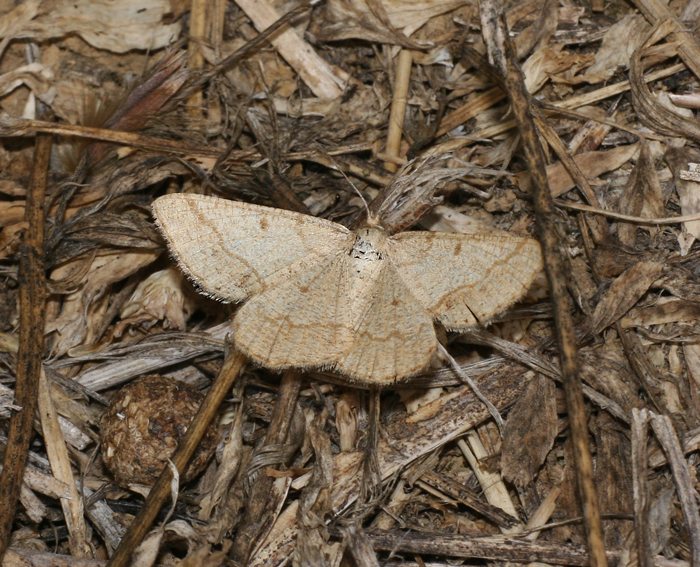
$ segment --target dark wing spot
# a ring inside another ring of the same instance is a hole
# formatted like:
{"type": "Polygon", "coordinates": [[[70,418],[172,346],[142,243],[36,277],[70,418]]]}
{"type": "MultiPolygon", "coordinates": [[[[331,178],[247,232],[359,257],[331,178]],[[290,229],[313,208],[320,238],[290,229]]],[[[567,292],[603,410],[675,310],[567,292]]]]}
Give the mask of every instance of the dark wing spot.
{"type": "Polygon", "coordinates": [[[462,248],[462,243],[459,241],[458,241],[455,247],[454,252],[454,256],[458,256],[461,254],[462,248]]]}
{"type": "Polygon", "coordinates": [[[265,231],[269,228],[269,222],[265,217],[261,217],[259,221],[259,225],[262,230],[265,231]]]}

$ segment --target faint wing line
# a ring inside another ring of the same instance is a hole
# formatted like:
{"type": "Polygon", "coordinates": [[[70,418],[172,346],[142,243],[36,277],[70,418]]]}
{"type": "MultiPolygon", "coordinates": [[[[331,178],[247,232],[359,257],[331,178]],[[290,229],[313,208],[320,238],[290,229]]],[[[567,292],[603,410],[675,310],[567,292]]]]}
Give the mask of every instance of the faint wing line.
{"type": "Polygon", "coordinates": [[[341,225],[322,219],[287,211],[200,195],[171,194],[157,199],[152,206],[159,227],[180,267],[205,293],[221,301],[238,302],[267,289],[320,261],[345,250],[355,240],[351,232],[341,225]]]}
{"type": "Polygon", "coordinates": [[[330,368],[351,346],[352,329],[346,300],[347,296],[348,276],[346,272],[347,259],[345,255],[339,255],[298,274],[294,277],[252,298],[241,307],[234,318],[233,333],[236,346],[251,359],[260,364],[275,369],[294,367],[307,368],[330,368]]]}
{"type": "Polygon", "coordinates": [[[427,310],[449,330],[459,330],[481,323],[485,323],[496,314],[506,309],[525,294],[535,277],[542,269],[541,254],[538,241],[525,237],[514,236],[507,233],[465,234],[422,232],[404,232],[390,238],[392,259],[397,271],[427,310]]]}
{"type": "Polygon", "coordinates": [[[337,370],[355,381],[372,386],[386,386],[418,373],[428,365],[437,346],[437,340],[431,316],[414,296],[396,272],[392,262],[386,262],[371,288],[362,295],[367,304],[353,319],[352,346],[335,366],[337,370]]]}

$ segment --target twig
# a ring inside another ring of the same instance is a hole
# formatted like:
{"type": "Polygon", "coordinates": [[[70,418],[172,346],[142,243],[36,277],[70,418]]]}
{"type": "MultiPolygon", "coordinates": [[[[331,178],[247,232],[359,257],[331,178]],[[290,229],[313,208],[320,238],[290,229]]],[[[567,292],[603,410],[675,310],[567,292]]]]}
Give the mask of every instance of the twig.
{"type": "Polygon", "coordinates": [[[640,11],[653,27],[662,22],[670,22],[675,29],[671,37],[678,45],[678,54],[685,65],[698,77],[700,77],[700,46],[694,34],[686,30],[678,21],[669,8],[667,4],[660,0],[633,0],[632,2],[640,11]]]}
{"type": "MultiPolygon", "coordinates": [[[[411,70],[413,59],[412,52],[408,49],[403,48],[400,52],[397,60],[394,87],[387,134],[386,152],[386,156],[400,158],[400,145],[403,132],[403,128],[411,70]]],[[[386,161],[385,168],[391,172],[396,172],[399,166],[392,161],[386,161]]]]}
{"type": "Polygon", "coordinates": [[[51,135],[37,135],[32,171],[27,196],[25,215],[28,225],[28,231],[19,255],[19,283],[20,339],[17,360],[15,403],[23,408],[11,415],[7,437],[7,441],[0,478],[0,564],[8,547],[33,430],[33,422],[37,406],[37,397],[43,357],[46,295],[44,257],[44,204],[52,142],[51,135]]]}
{"type": "MultiPolygon", "coordinates": [[[[340,97],[349,78],[347,74],[339,68],[329,64],[305,41],[298,35],[295,29],[289,27],[269,40],[279,53],[299,75],[302,80],[317,97],[329,99],[340,97]]],[[[239,6],[253,22],[256,28],[262,32],[282,18],[272,3],[265,0],[235,0],[239,6]]]]}
{"type": "Polygon", "coordinates": [[[366,443],[364,451],[363,466],[359,498],[360,508],[366,506],[371,509],[374,500],[380,495],[382,478],[379,456],[379,445],[381,421],[381,391],[373,387],[368,393],[368,423],[366,443]]]}
{"type": "Polygon", "coordinates": [[[593,469],[587,432],[587,422],[581,383],[576,360],[576,340],[570,302],[566,288],[566,272],[555,223],[555,208],[548,185],[543,150],[536,130],[522,73],[515,62],[502,7],[497,0],[481,0],[479,4],[483,35],[490,61],[499,71],[504,78],[512,104],[512,109],[521,134],[523,147],[532,178],[533,198],[540,241],[542,246],[545,270],[551,291],[557,339],[560,347],[560,360],[579,487],[585,523],[590,563],[593,567],[603,567],[607,565],[597,495],[593,479],[593,469]]]}
{"type": "Polygon", "coordinates": [[[502,433],[504,425],[503,419],[498,410],[483,394],[479,389],[477,385],[468,374],[461,367],[440,342],[438,345],[440,355],[444,358],[463,384],[467,384],[472,390],[476,396],[486,407],[496,423],[500,432],[502,433]]]}
{"type": "MultiPolygon", "coordinates": [[[[191,5],[190,14],[188,46],[188,67],[192,70],[198,70],[202,68],[204,61],[204,57],[201,49],[201,45],[206,36],[207,10],[207,2],[194,0],[191,5]]],[[[201,90],[194,91],[188,100],[190,115],[196,118],[202,115],[202,108],[203,96],[201,90]]]]}
{"type": "Polygon", "coordinates": [[[669,225],[700,220],[700,213],[670,217],[646,218],[609,211],[587,205],[556,200],[555,202],[557,206],[604,216],[626,222],[649,225],[669,225]]]}
{"type": "MultiPolygon", "coordinates": [[[[448,557],[479,558],[499,562],[529,563],[535,561],[541,564],[571,565],[584,566],[590,564],[585,551],[582,547],[560,543],[523,541],[503,535],[470,537],[465,534],[451,535],[402,530],[393,530],[379,533],[368,532],[367,536],[375,550],[385,550],[397,554],[439,555],[448,557]]],[[[619,558],[619,554],[609,553],[613,561],[619,558]]]]}
{"type": "Polygon", "coordinates": [[[65,483],[70,496],[66,498],[61,498],[60,501],[69,535],[68,541],[72,556],[87,558],[92,557],[92,551],[89,542],[88,531],[85,519],[84,500],[76,486],[76,480],[72,470],[68,450],[59,425],[58,413],[51,396],[51,387],[42,369],[40,376],[38,394],[38,406],[41,418],[41,425],[48,458],[55,478],[65,483]]]}
{"type": "MultiPolygon", "coordinates": [[[[235,350],[228,354],[221,369],[177,449],[171,459],[180,474],[184,471],[224,399],[229,393],[234,382],[240,373],[245,363],[245,356],[235,350]]],[[[131,555],[151,526],[160,509],[170,494],[170,485],[172,474],[170,468],[166,467],[152,488],[142,509],[132,522],[108,564],[109,567],[125,567],[129,564],[131,555]]]]}
{"type": "MultiPolygon", "coordinates": [[[[241,528],[238,532],[231,550],[231,557],[243,564],[248,564],[250,560],[250,555],[258,541],[273,520],[279,503],[270,503],[270,495],[274,493],[272,486],[275,479],[269,475],[256,475],[255,482],[249,495],[244,517],[240,524],[241,528]]],[[[258,454],[262,451],[283,445],[287,440],[288,434],[297,403],[302,381],[299,372],[291,370],[284,373],[280,386],[279,395],[265,437],[264,444],[257,450],[258,454]]]]}
{"type": "Polygon", "coordinates": [[[666,455],[670,466],[687,529],[690,537],[689,545],[691,552],[691,566],[700,566],[700,515],[697,502],[696,493],[688,464],[684,457],[681,445],[670,419],[667,415],[659,415],[649,412],[651,425],[655,435],[666,455]]]}
{"type": "Polygon", "coordinates": [[[650,542],[651,528],[649,513],[648,489],[648,453],[647,440],[649,415],[647,410],[632,408],[631,441],[634,509],[634,526],[636,539],[637,559],[639,567],[652,567],[654,563],[650,542]]]}

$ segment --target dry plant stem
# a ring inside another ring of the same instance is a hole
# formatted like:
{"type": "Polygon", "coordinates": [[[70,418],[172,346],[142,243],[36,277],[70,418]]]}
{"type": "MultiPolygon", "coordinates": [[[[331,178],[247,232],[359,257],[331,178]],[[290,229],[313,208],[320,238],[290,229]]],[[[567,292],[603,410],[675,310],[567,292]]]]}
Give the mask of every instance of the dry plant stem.
{"type": "Polygon", "coordinates": [[[504,423],[503,419],[498,410],[483,394],[479,389],[475,382],[471,378],[459,365],[456,360],[452,357],[444,346],[440,342],[438,345],[438,351],[448,363],[454,372],[462,382],[468,385],[474,393],[484,404],[493,418],[501,432],[503,431],[504,423]]]}
{"type": "Polygon", "coordinates": [[[72,470],[69,454],[59,423],[59,416],[52,399],[51,387],[43,370],[40,374],[39,389],[37,398],[43,436],[52,471],[55,478],[65,483],[69,497],[59,499],[69,534],[68,541],[71,554],[75,557],[92,557],[91,549],[85,517],[84,500],[76,485],[76,480],[72,470]]]}
{"type": "Polygon", "coordinates": [[[593,480],[593,467],[589,444],[586,413],[576,359],[576,340],[570,302],[567,295],[565,263],[559,243],[554,217],[555,209],[547,181],[543,151],[536,131],[522,74],[515,61],[501,5],[497,0],[483,0],[479,2],[482,32],[490,60],[503,76],[512,104],[512,109],[522,137],[523,148],[532,179],[533,198],[540,241],[542,246],[545,270],[551,291],[557,339],[560,349],[561,370],[573,445],[579,491],[583,509],[590,563],[594,567],[607,566],[597,494],[593,480]]]}
{"type": "Polygon", "coordinates": [[[547,495],[541,502],[539,506],[529,517],[526,527],[529,530],[535,530],[526,535],[525,539],[533,541],[538,538],[541,531],[536,529],[546,524],[549,519],[556,509],[557,500],[561,492],[561,486],[554,486],[547,495]]]}
{"type": "Polygon", "coordinates": [[[655,410],[663,412],[664,408],[659,398],[650,385],[659,378],[655,366],[651,363],[641,342],[637,335],[624,330],[618,320],[615,324],[616,330],[626,356],[634,372],[633,376],[655,410]]]}
{"type": "MultiPolygon", "coordinates": [[[[527,563],[581,566],[590,565],[589,559],[583,547],[547,542],[533,542],[502,535],[469,537],[465,534],[453,535],[446,535],[430,533],[421,533],[417,531],[393,530],[393,531],[378,533],[368,532],[367,536],[370,540],[375,551],[382,550],[398,554],[438,555],[448,557],[479,558],[497,562],[506,562],[527,563]]],[[[611,559],[616,560],[615,554],[611,553],[611,559]]]]}
{"type": "Polygon", "coordinates": [[[445,116],[441,122],[436,132],[436,136],[441,136],[447,133],[470,120],[479,114],[492,107],[505,98],[502,90],[498,87],[495,87],[473,96],[464,104],[445,116]]]}
{"type": "Polygon", "coordinates": [[[650,541],[651,527],[649,513],[648,490],[647,474],[648,454],[647,438],[648,432],[648,411],[633,408],[631,430],[632,437],[631,441],[634,509],[634,526],[636,539],[637,559],[639,567],[650,567],[654,565],[650,541]]]}
{"type": "Polygon", "coordinates": [[[680,442],[670,419],[667,415],[659,415],[649,412],[650,418],[650,423],[655,435],[666,455],[672,474],[690,538],[691,559],[690,564],[694,567],[700,566],[700,513],[697,502],[697,493],[695,489],[688,464],[684,456],[680,442]]]}
{"type": "MultiPolygon", "coordinates": [[[[84,138],[114,143],[178,155],[187,155],[208,158],[214,161],[219,157],[219,153],[208,148],[190,146],[183,142],[141,135],[137,133],[67,124],[58,124],[37,120],[19,119],[3,115],[0,119],[0,134],[4,137],[26,137],[40,132],[73,137],[84,138]]],[[[222,70],[246,57],[251,50],[264,44],[267,37],[306,9],[302,6],[285,15],[283,19],[257,37],[216,66],[216,70],[207,73],[203,79],[187,89],[201,88],[201,84],[222,70]]],[[[561,104],[567,108],[575,108],[591,104],[629,90],[629,81],[625,81],[576,97],[571,97],[561,104]]],[[[508,120],[472,133],[464,139],[484,139],[499,135],[515,127],[515,121],[508,120]]],[[[670,76],[684,69],[684,64],[678,64],[644,75],[644,81],[649,82],[670,76]]],[[[306,152],[291,152],[280,157],[285,160],[309,159],[330,167],[324,157],[306,152]]],[[[246,150],[230,154],[230,159],[234,160],[257,161],[263,156],[254,150],[246,150]]],[[[370,146],[361,144],[342,147],[328,154],[335,155],[371,150],[370,146]]],[[[376,175],[365,172],[362,176],[380,186],[387,186],[386,180],[379,179],[376,175]]],[[[455,121],[455,126],[476,114],[476,112],[455,121]]]]}
{"type": "MultiPolygon", "coordinates": [[[[272,492],[271,488],[275,480],[271,475],[259,474],[256,479],[248,499],[248,503],[243,520],[240,523],[241,528],[231,549],[231,558],[244,564],[248,564],[252,552],[264,530],[268,527],[276,506],[269,506],[269,497],[272,492]]],[[[265,438],[263,448],[273,446],[279,446],[285,443],[296,407],[302,382],[300,374],[296,371],[289,370],[284,373],[280,386],[279,394],[265,438]]]]}
{"type": "Polygon", "coordinates": [[[485,464],[492,455],[485,448],[480,438],[476,428],[466,432],[465,438],[458,441],[457,446],[473,471],[487,501],[492,505],[498,507],[513,517],[517,517],[517,512],[503,480],[500,474],[489,470],[485,464]]]}
{"type": "Polygon", "coordinates": [[[373,497],[379,494],[382,477],[379,462],[379,435],[381,424],[381,392],[377,389],[371,389],[368,393],[369,404],[367,437],[364,452],[363,468],[360,491],[360,501],[361,505],[370,503],[373,497]]]}
{"type": "MultiPolygon", "coordinates": [[[[335,99],[341,95],[349,77],[345,72],[331,65],[318,55],[311,45],[299,36],[294,28],[290,27],[272,37],[270,41],[279,53],[299,75],[316,97],[327,99],[335,99]]],[[[235,0],[239,6],[253,22],[256,28],[262,32],[282,18],[273,4],[265,0],[235,0]]]]}
{"type": "MultiPolygon", "coordinates": [[[[565,166],[568,172],[587,201],[591,205],[599,207],[600,203],[588,180],[576,163],[559,137],[556,132],[544,119],[539,111],[536,111],[534,117],[535,123],[539,131],[556,154],[559,159],[565,166]]],[[[589,224],[592,233],[597,243],[603,242],[608,236],[607,224],[603,220],[596,217],[589,224]]]]}
{"type": "MultiPolygon", "coordinates": [[[[191,146],[184,142],[148,136],[132,132],[67,124],[59,124],[38,120],[17,119],[9,116],[0,116],[0,137],[25,137],[39,133],[55,134],[61,136],[82,138],[113,143],[157,152],[201,158],[205,161],[209,160],[212,165],[220,158],[220,152],[211,148],[199,146],[191,146]]],[[[312,151],[282,153],[279,158],[284,161],[305,160],[313,161],[329,167],[338,167],[327,156],[349,154],[371,150],[371,144],[353,144],[328,151],[326,157],[312,151]]],[[[389,183],[388,179],[366,169],[362,170],[358,164],[346,166],[350,172],[366,179],[379,186],[385,186],[389,183]]],[[[228,161],[256,162],[265,156],[254,150],[240,150],[229,153],[228,161]]]]}
{"type": "MultiPolygon", "coordinates": [[[[476,96],[464,106],[458,108],[444,118],[437,131],[438,136],[446,133],[499,102],[503,97],[499,88],[495,88],[476,96]]],[[[571,109],[587,106],[630,90],[630,81],[622,81],[621,82],[608,85],[599,89],[571,97],[563,101],[558,101],[553,104],[547,103],[542,103],[544,108],[550,107],[554,108],[571,109]]],[[[485,139],[508,131],[516,126],[515,120],[507,120],[474,132],[469,136],[475,139],[485,139]]],[[[650,82],[673,75],[685,69],[684,64],[680,63],[647,74],[642,78],[646,82],[650,82]]]]}
{"type": "Polygon", "coordinates": [[[430,470],[421,475],[420,480],[425,484],[445,494],[461,503],[484,517],[499,527],[505,529],[509,529],[519,525],[519,520],[503,510],[503,509],[484,501],[483,497],[474,493],[465,486],[448,476],[434,470],[430,470]]]}
{"type": "MultiPolygon", "coordinates": [[[[413,57],[410,50],[403,48],[398,55],[396,67],[395,82],[389,120],[386,147],[386,155],[392,157],[400,158],[400,147],[403,130],[403,128],[413,57]]],[[[385,162],[385,168],[391,172],[397,172],[398,166],[392,162],[385,162]]]]}
{"type": "Polygon", "coordinates": [[[8,547],[33,431],[33,422],[37,406],[39,381],[42,370],[46,301],[44,254],[44,205],[52,140],[51,135],[37,135],[32,171],[27,196],[25,215],[28,226],[26,237],[20,250],[19,263],[19,312],[20,323],[15,392],[15,404],[23,408],[11,414],[0,482],[0,564],[8,547]]]}
{"type": "Polygon", "coordinates": [[[661,22],[667,21],[672,23],[676,30],[671,36],[671,39],[678,42],[678,54],[686,66],[698,77],[700,77],[700,47],[695,36],[692,32],[686,30],[678,21],[668,7],[668,3],[661,0],[633,0],[632,2],[640,11],[652,26],[656,26],[661,22]]]}
{"type": "MultiPolygon", "coordinates": [[[[204,63],[204,59],[201,49],[201,42],[205,40],[206,30],[207,8],[208,0],[192,0],[190,12],[190,23],[188,53],[188,67],[193,70],[201,69],[204,63]]],[[[202,92],[199,90],[193,93],[188,101],[190,114],[195,117],[200,116],[202,111],[202,103],[203,99],[202,92]]]]}
{"type": "Polygon", "coordinates": [[[6,116],[0,118],[0,135],[4,137],[19,137],[28,136],[38,132],[56,134],[56,135],[91,139],[160,152],[179,154],[188,154],[216,159],[220,155],[216,152],[207,148],[191,146],[179,141],[145,136],[138,133],[100,128],[66,124],[57,124],[39,120],[17,119],[6,116]]]}
{"type": "MultiPolygon", "coordinates": [[[[171,460],[180,474],[182,474],[224,399],[229,393],[234,382],[240,373],[245,363],[245,356],[234,350],[228,354],[218,375],[202,403],[198,412],[186,432],[171,460]]],[[[142,509],[132,522],[111,559],[108,563],[109,567],[124,567],[130,564],[131,555],[150,528],[161,507],[170,494],[172,474],[167,466],[151,489],[142,509]]]]}
{"type": "Polygon", "coordinates": [[[652,218],[645,218],[608,211],[587,205],[577,203],[567,202],[560,200],[554,201],[559,207],[586,212],[607,217],[626,222],[649,225],[671,225],[700,220],[700,213],[696,213],[687,215],[682,215],[674,217],[652,218]]]}

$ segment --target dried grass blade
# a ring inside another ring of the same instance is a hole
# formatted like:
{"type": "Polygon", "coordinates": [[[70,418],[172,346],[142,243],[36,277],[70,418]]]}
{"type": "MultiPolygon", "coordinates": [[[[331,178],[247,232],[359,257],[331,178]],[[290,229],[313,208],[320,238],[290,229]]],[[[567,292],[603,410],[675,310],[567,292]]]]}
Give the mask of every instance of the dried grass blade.
{"type": "Polygon", "coordinates": [[[15,393],[15,403],[23,408],[12,415],[7,435],[8,439],[3,461],[3,469],[0,478],[0,563],[8,546],[32,434],[33,422],[37,404],[37,396],[43,360],[46,292],[44,261],[44,201],[52,142],[51,135],[41,135],[37,138],[30,184],[27,195],[26,219],[29,225],[27,236],[20,259],[20,335],[15,393]]]}

